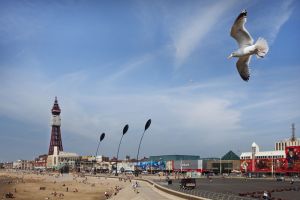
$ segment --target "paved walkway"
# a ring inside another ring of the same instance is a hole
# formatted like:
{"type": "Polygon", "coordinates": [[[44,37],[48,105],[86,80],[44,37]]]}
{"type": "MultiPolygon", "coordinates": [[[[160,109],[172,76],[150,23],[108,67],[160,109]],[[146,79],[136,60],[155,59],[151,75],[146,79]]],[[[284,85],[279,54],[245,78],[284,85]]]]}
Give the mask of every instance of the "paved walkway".
{"type": "Polygon", "coordinates": [[[167,194],[155,188],[149,184],[142,181],[138,181],[139,186],[138,189],[138,193],[135,193],[132,188],[132,186],[133,185],[129,184],[116,195],[118,196],[114,196],[111,198],[109,199],[116,200],[129,200],[127,199],[136,200],[182,200],[182,198],[179,198],[172,195],[167,194]]]}

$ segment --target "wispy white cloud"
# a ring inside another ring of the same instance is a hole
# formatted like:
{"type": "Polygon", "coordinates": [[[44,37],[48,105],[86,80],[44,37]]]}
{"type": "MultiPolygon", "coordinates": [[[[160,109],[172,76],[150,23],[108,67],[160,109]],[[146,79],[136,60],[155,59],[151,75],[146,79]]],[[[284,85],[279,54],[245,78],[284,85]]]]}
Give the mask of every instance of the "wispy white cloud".
{"type": "Polygon", "coordinates": [[[216,24],[224,14],[224,13],[235,5],[235,1],[220,1],[213,4],[197,9],[195,13],[190,13],[186,18],[182,19],[179,26],[175,30],[172,34],[173,40],[173,45],[175,49],[175,63],[178,68],[193,52],[197,47],[201,46],[201,44],[206,38],[209,32],[213,30],[216,24]]]}
{"type": "Polygon", "coordinates": [[[295,0],[285,0],[287,1],[283,1],[277,2],[276,6],[268,7],[261,11],[259,16],[258,17],[254,22],[253,20],[253,24],[255,24],[254,29],[259,30],[263,30],[263,32],[259,34],[261,35],[259,36],[267,37],[269,44],[272,44],[275,40],[281,29],[291,16],[293,12],[294,8],[293,4],[295,0]]]}
{"type": "Polygon", "coordinates": [[[113,73],[107,77],[106,77],[104,81],[106,82],[110,82],[111,83],[117,80],[119,80],[122,76],[126,75],[136,69],[143,66],[143,64],[144,64],[149,61],[155,57],[155,54],[150,54],[150,53],[134,59],[123,65],[120,65],[120,67],[118,67],[119,70],[113,73]]]}
{"type": "Polygon", "coordinates": [[[273,22],[271,23],[269,23],[273,25],[273,30],[270,30],[270,42],[273,43],[282,26],[287,22],[291,15],[293,11],[293,7],[292,6],[293,0],[289,0],[287,1],[283,1],[281,6],[278,11],[276,8],[276,15],[272,16],[273,22]]]}

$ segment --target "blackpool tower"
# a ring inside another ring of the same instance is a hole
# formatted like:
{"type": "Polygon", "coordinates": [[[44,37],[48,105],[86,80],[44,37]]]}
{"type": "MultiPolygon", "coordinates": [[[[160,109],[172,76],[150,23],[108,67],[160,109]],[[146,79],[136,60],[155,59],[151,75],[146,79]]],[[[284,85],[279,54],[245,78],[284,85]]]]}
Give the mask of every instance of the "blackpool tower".
{"type": "Polygon", "coordinates": [[[52,126],[50,143],[49,148],[48,155],[53,155],[54,147],[56,145],[59,151],[63,151],[62,141],[61,136],[61,129],[60,131],[61,121],[60,115],[61,111],[60,108],[58,104],[57,97],[55,97],[55,99],[53,107],[51,111],[52,113],[52,119],[51,124],[52,126]]]}

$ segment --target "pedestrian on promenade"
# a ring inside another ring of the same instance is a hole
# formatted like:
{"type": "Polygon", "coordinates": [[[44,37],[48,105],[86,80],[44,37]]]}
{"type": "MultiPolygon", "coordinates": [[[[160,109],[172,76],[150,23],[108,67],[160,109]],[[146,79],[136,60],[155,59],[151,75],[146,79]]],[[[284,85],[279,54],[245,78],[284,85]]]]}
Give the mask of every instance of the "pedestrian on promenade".
{"type": "Polygon", "coordinates": [[[263,199],[270,200],[271,199],[271,195],[270,192],[266,191],[264,191],[263,195],[263,199]]]}
{"type": "Polygon", "coordinates": [[[293,184],[294,184],[294,179],[292,178],[290,183],[293,184]]]}

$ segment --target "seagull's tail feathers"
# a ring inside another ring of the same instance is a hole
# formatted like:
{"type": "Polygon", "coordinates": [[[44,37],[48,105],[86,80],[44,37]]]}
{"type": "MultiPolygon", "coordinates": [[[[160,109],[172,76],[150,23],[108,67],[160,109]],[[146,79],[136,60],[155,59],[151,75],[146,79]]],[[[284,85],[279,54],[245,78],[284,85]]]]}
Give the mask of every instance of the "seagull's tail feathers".
{"type": "Polygon", "coordinates": [[[257,52],[256,55],[257,53],[257,57],[263,58],[268,52],[269,51],[269,47],[267,41],[263,38],[258,38],[257,42],[255,44],[257,52]]]}

